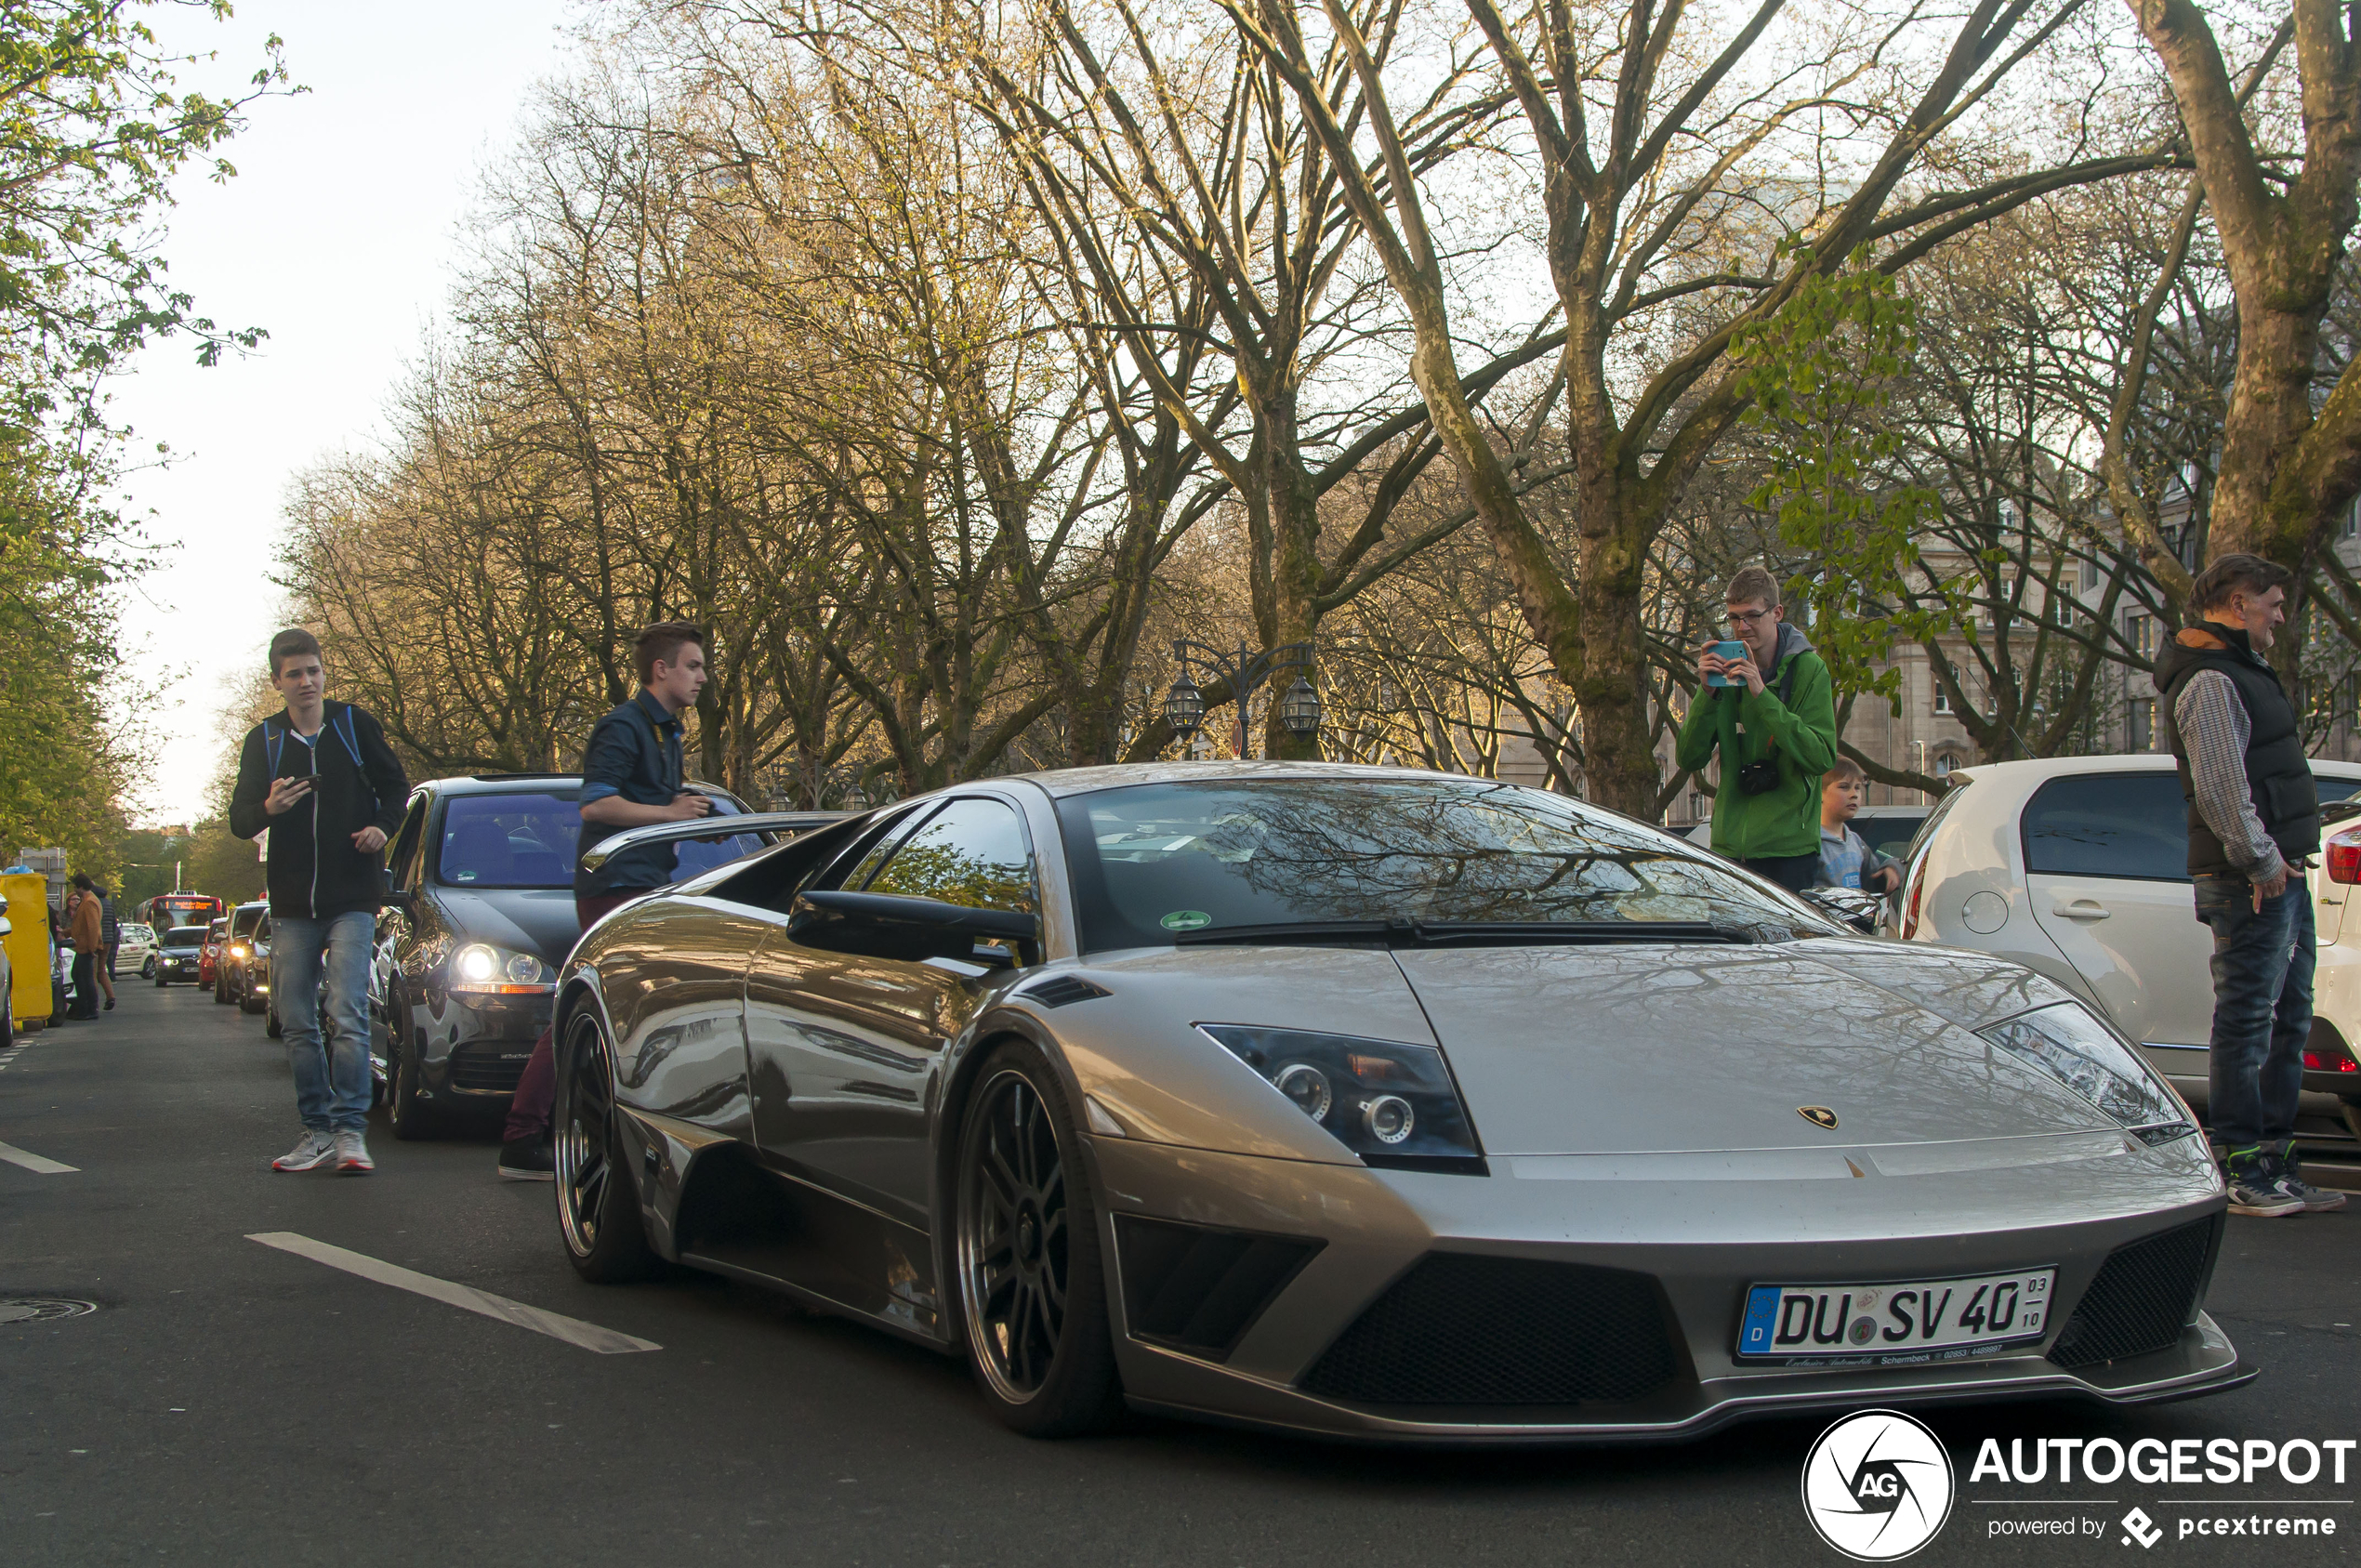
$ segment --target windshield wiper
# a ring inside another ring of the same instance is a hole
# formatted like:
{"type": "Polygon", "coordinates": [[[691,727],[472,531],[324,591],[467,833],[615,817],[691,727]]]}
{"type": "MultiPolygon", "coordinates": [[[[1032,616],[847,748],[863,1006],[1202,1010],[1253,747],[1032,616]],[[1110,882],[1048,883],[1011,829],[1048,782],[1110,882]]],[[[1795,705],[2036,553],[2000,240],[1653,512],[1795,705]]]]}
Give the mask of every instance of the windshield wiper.
{"type": "Polygon", "coordinates": [[[1701,921],[1431,921],[1393,919],[1313,921],[1227,927],[1180,933],[1174,937],[1175,945],[1244,945],[1289,944],[1399,948],[1456,945],[1514,946],[1518,945],[1705,942],[1751,944],[1758,937],[1748,927],[1701,921]]]}

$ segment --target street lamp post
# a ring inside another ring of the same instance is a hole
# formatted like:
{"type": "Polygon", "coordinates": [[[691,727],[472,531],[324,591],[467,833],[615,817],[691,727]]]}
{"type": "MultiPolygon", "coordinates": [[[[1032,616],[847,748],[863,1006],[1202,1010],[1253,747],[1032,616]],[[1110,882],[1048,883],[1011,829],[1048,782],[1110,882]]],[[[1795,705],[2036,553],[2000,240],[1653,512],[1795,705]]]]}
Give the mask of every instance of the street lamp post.
{"type": "Polygon", "coordinates": [[[1293,734],[1306,735],[1317,731],[1321,718],[1321,700],[1303,674],[1312,666],[1314,650],[1310,642],[1289,644],[1258,653],[1241,641],[1234,661],[1220,650],[1184,638],[1172,644],[1181,671],[1164,702],[1166,720],[1185,744],[1202,725],[1206,707],[1202,691],[1194,677],[1194,670],[1229,681],[1235,710],[1234,728],[1237,753],[1242,759],[1247,756],[1246,714],[1250,694],[1277,674],[1291,669],[1298,673],[1294,683],[1281,695],[1278,712],[1281,724],[1293,734]]]}

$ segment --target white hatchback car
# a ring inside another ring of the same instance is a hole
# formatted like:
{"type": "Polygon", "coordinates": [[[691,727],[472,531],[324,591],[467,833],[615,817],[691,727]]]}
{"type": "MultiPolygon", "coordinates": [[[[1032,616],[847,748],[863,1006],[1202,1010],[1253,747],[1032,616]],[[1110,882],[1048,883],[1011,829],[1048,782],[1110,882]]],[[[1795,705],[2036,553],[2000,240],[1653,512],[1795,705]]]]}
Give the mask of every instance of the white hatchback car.
{"type": "MultiPolygon", "coordinates": [[[[2017,960],[2099,1005],[2196,1106],[2206,1102],[2211,1012],[2210,931],[2196,919],[2186,865],[2186,808],[2170,757],[2140,753],[1990,764],[1961,770],[1912,846],[1903,889],[1899,933],[1904,939],[1961,946],[2017,960]]],[[[2361,1134],[2361,919],[2342,920],[2350,884],[2332,880],[2326,858],[2311,877],[2318,945],[2314,1028],[2306,1056],[2305,1100],[2298,1131],[2306,1139],[2361,1134]]],[[[2324,805],[2361,793],[2361,765],[2316,760],[2313,770],[2324,805]]],[[[2361,883],[2361,838],[2341,857],[2339,873],[2361,883]]]]}

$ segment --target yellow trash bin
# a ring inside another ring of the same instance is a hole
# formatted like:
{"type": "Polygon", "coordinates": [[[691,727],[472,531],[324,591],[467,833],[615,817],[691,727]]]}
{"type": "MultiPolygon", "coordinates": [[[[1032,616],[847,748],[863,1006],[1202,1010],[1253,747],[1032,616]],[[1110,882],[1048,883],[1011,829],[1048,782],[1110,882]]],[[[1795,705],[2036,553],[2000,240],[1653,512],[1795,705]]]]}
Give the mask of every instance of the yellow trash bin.
{"type": "Polygon", "coordinates": [[[50,1017],[52,1002],[46,877],[37,871],[0,875],[0,895],[7,897],[8,907],[0,916],[7,919],[11,929],[1,941],[9,957],[13,976],[9,997],[9,1014],[17,1029],[38,1028],[50,1017]]]}

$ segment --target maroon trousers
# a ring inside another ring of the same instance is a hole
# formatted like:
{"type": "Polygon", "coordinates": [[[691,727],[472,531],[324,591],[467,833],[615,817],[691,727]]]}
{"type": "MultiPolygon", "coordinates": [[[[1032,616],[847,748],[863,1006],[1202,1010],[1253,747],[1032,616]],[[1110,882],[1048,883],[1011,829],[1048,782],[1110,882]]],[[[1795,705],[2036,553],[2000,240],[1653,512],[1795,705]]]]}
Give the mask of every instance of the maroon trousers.
{"type": "MultiPolygon", "coordinates": [[[[516,1090],[508,1117],[504,1137],[508,1141],[529,1137],[546,1140],[549,1135],[554,1095],[554,1031],[546,1028],[537,1038],[516,1090]]],[[[635,889],[575,899],[578,923],[584,931],[613,909],[650,889],[635,889]]]]}

